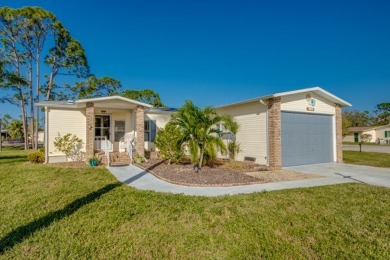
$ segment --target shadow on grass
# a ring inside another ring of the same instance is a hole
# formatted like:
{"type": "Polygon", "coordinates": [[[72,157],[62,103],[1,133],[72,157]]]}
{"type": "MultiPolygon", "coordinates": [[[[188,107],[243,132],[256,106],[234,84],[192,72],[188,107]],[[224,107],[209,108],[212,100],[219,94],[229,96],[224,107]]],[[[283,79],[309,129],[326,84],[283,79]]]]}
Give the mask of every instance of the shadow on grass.
{"type": "Polygon", "coordinates": [[[13,248],[17,244],[22,242],[36,232],[44,228],[50,226],[54,222],[62,219],[73,214],[79,209],[85,205],[91,203],[112,190],[121,185],[119,182],[114,184],[110,184],[98,190],[76,200],[69,204],[61,210],[55,211],[50,213],[23,226],[18,227],[0,239],[0,255],[13,248]]]}
{"type": "Polygon", "coordinates": [[[27,161],[27,156],[25,155],[12,155],[6,156],[8,155],[2,156],[0,154],[0,164],[3,163],[9,163],[20,162],[27,161]]]}

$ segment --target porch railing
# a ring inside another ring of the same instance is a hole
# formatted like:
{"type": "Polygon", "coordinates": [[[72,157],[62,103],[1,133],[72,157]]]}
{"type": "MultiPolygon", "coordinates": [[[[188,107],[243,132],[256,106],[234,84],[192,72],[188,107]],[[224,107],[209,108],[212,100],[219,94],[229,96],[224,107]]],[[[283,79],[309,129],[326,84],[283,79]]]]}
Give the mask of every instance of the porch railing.
{"type": "Polygon", "coordinates": [[[126,144],[127,147],[126,148],[127,153],[130,159],[131,165],[133,162],[133,148],[134,150],[133,143],[133,138],[128,138],[126,144]]]}
{"type": "Polygon", "coordinates": [[[108,140],[106,136],[95,136],[95,141],[94,148],[97,150],[105,151],[104,152],[107,158],[107,162],[109,163],[109,155],[110,151],[112,148],[112,143],[108,140]]]}

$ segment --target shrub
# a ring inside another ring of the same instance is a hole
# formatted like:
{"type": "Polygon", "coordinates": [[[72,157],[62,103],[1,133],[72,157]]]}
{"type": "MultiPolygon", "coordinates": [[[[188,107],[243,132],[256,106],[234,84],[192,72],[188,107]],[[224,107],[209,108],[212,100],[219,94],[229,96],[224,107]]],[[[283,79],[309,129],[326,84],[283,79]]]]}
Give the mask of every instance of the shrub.
{"type": "Polygon", "coordinates": [[[64,153],[67,157],[69,157],[74,161],[80,161],[84,158],[80,150],[83,143],[83,141],[75,135],[73,135],[69,133],[63,136],[62,138],[58,132],[58,136],[55,138],[54,145],[59,151],[64,153]]]}
{"type": "Polygon", "coordinates": [[[241,148],[239,143],[235,141],[232,141],[228,144],[229,156],[232,160],[235,160],[237,155],[238,155],[239,152],[241,152],[241,148]]]}
{"type": "Polygon", "coordinates": [[[178,127],[170,122],[163,128],[165,129],[160,130],[157,134],[155,142],[156,147],[159,149],[159,154],[161,158],[168,161],[168,164],[180,162],[184,156],[184,151],[183,146],[181,142],[182,136],[180,131],[178,127]]]}
{"type": "Polygon", "coordinates": [[[45,161],[45,156],[43,152],[37,151],[38,152],[34,152],[28,155],[28,160],[32,163],[44,163],[45,161]]]}
{"type": "Polygon", "coordinates": [[[45,153],[45,147],[43,146],[38,149],[38,150],[43,153],[45,153]]]}

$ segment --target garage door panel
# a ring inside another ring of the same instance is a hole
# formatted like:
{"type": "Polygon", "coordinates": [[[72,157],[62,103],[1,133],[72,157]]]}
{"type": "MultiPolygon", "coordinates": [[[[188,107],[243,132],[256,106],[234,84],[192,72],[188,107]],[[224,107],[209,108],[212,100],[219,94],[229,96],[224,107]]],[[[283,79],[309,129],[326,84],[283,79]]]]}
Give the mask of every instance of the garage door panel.
{"type": "Polygon", "coordinates": [[[324,115],[300,113],[282,112],[282,165],[287,166],[320,163],[333,161],[333,133],[332,128],[333,121],[331,115],[324,115]]]}

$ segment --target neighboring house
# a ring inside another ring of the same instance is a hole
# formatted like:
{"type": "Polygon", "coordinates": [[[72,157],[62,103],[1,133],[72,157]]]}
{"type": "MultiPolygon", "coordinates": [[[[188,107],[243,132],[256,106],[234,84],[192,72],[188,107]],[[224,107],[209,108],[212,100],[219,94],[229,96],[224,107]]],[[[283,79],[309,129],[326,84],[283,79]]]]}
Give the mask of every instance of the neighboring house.
{"type": "Polygon", "coordinates": [[[148,104],[118,96],[111,96],[98,98],[84,99],[73,101],[44,101],[37,104],[37,106],[45,108],[45,157],[47,163],[58,162],[64,162],[68,160],[65,155],[57,150],[54,145],[55,138],[59,135],[63,136],[68,133],[74,134],[84,142],[80,150],[84,155],[86,160],[92,157],[96,151],[101,150],[111,152],[121,152],[125,151],[128,141],[134,141],[136,152],[142,156],[144,155],[145,148],[150,149],[155,148],[153,143],[157,129],[164,126],[169,119],[174,110],[154,108],[148,104]]]}
{"type": "Polygon", "coordinates": [[[38,143],[43,144],[44,142],[44,131],[39,131],[38,134],[38,143]]]}
{"type": "Polygon", "coordinates": [[[283,166],[287,166],[342,161],[342,142],[341,107],[352,105],[349,103],[318,87],[274,94],[227,105],[216,107],[219,113],[232,115],[241,126],[236,138],[241,146],[241,151],[238,155],[238,160],[251,159],[260,164],[268,165],[272,168],[279,168],[283,166]]]}
{"type": "MultiPolygon", "coordinates": [[[[238,160],[251,160],[257,163],[267,165],[274,169],[284,166],[342,161],[342,127],[341,108],[351,104],[318,87],[273,94],[236,103],[217,107],[217,111],[221,114],[231,114],[241,127],[236,137],[241,146],[241,151],[238,155],[238,160]]],[[[77,100],[73,102],[44,101],[37,104],[41,107],[45,107],[46,119],[45,130],[46,162],[66,161],[65,156],[56,150],[53,143],[58,133],[62,135],[69,133],[75,134],[85,142],[81,149],[85,154],[86,161],[98,150],[107,150],[105,143],[110,141],[109,152],[122,152],[127,147],[122,144],[123,140],[135,140],[136,152],[143,156],[145,149],[154,150],[154,140],[158,129],[164,127],[175,110],[169,109],[154,108],[147,104],[117,96],[77,100]]]]}
{"type": "Polygon", "coordinates": [[[8,130],[2,129],[0,135],[1,138],[7,139],[9,137],[8,130]]]}
{"type": "Polygon", "coordinates": [[[372,143],[376,142],[385,143],[390,143],[390,124],[382,126],[357,127],[354,127],[348,128],[348,134],[343,137],[343,141],[346,142],[353,142],[357,143],[363,141],[361,137],[362,135],[367,134],[371,135],[371,139],[368,141],[372,143]]]}

